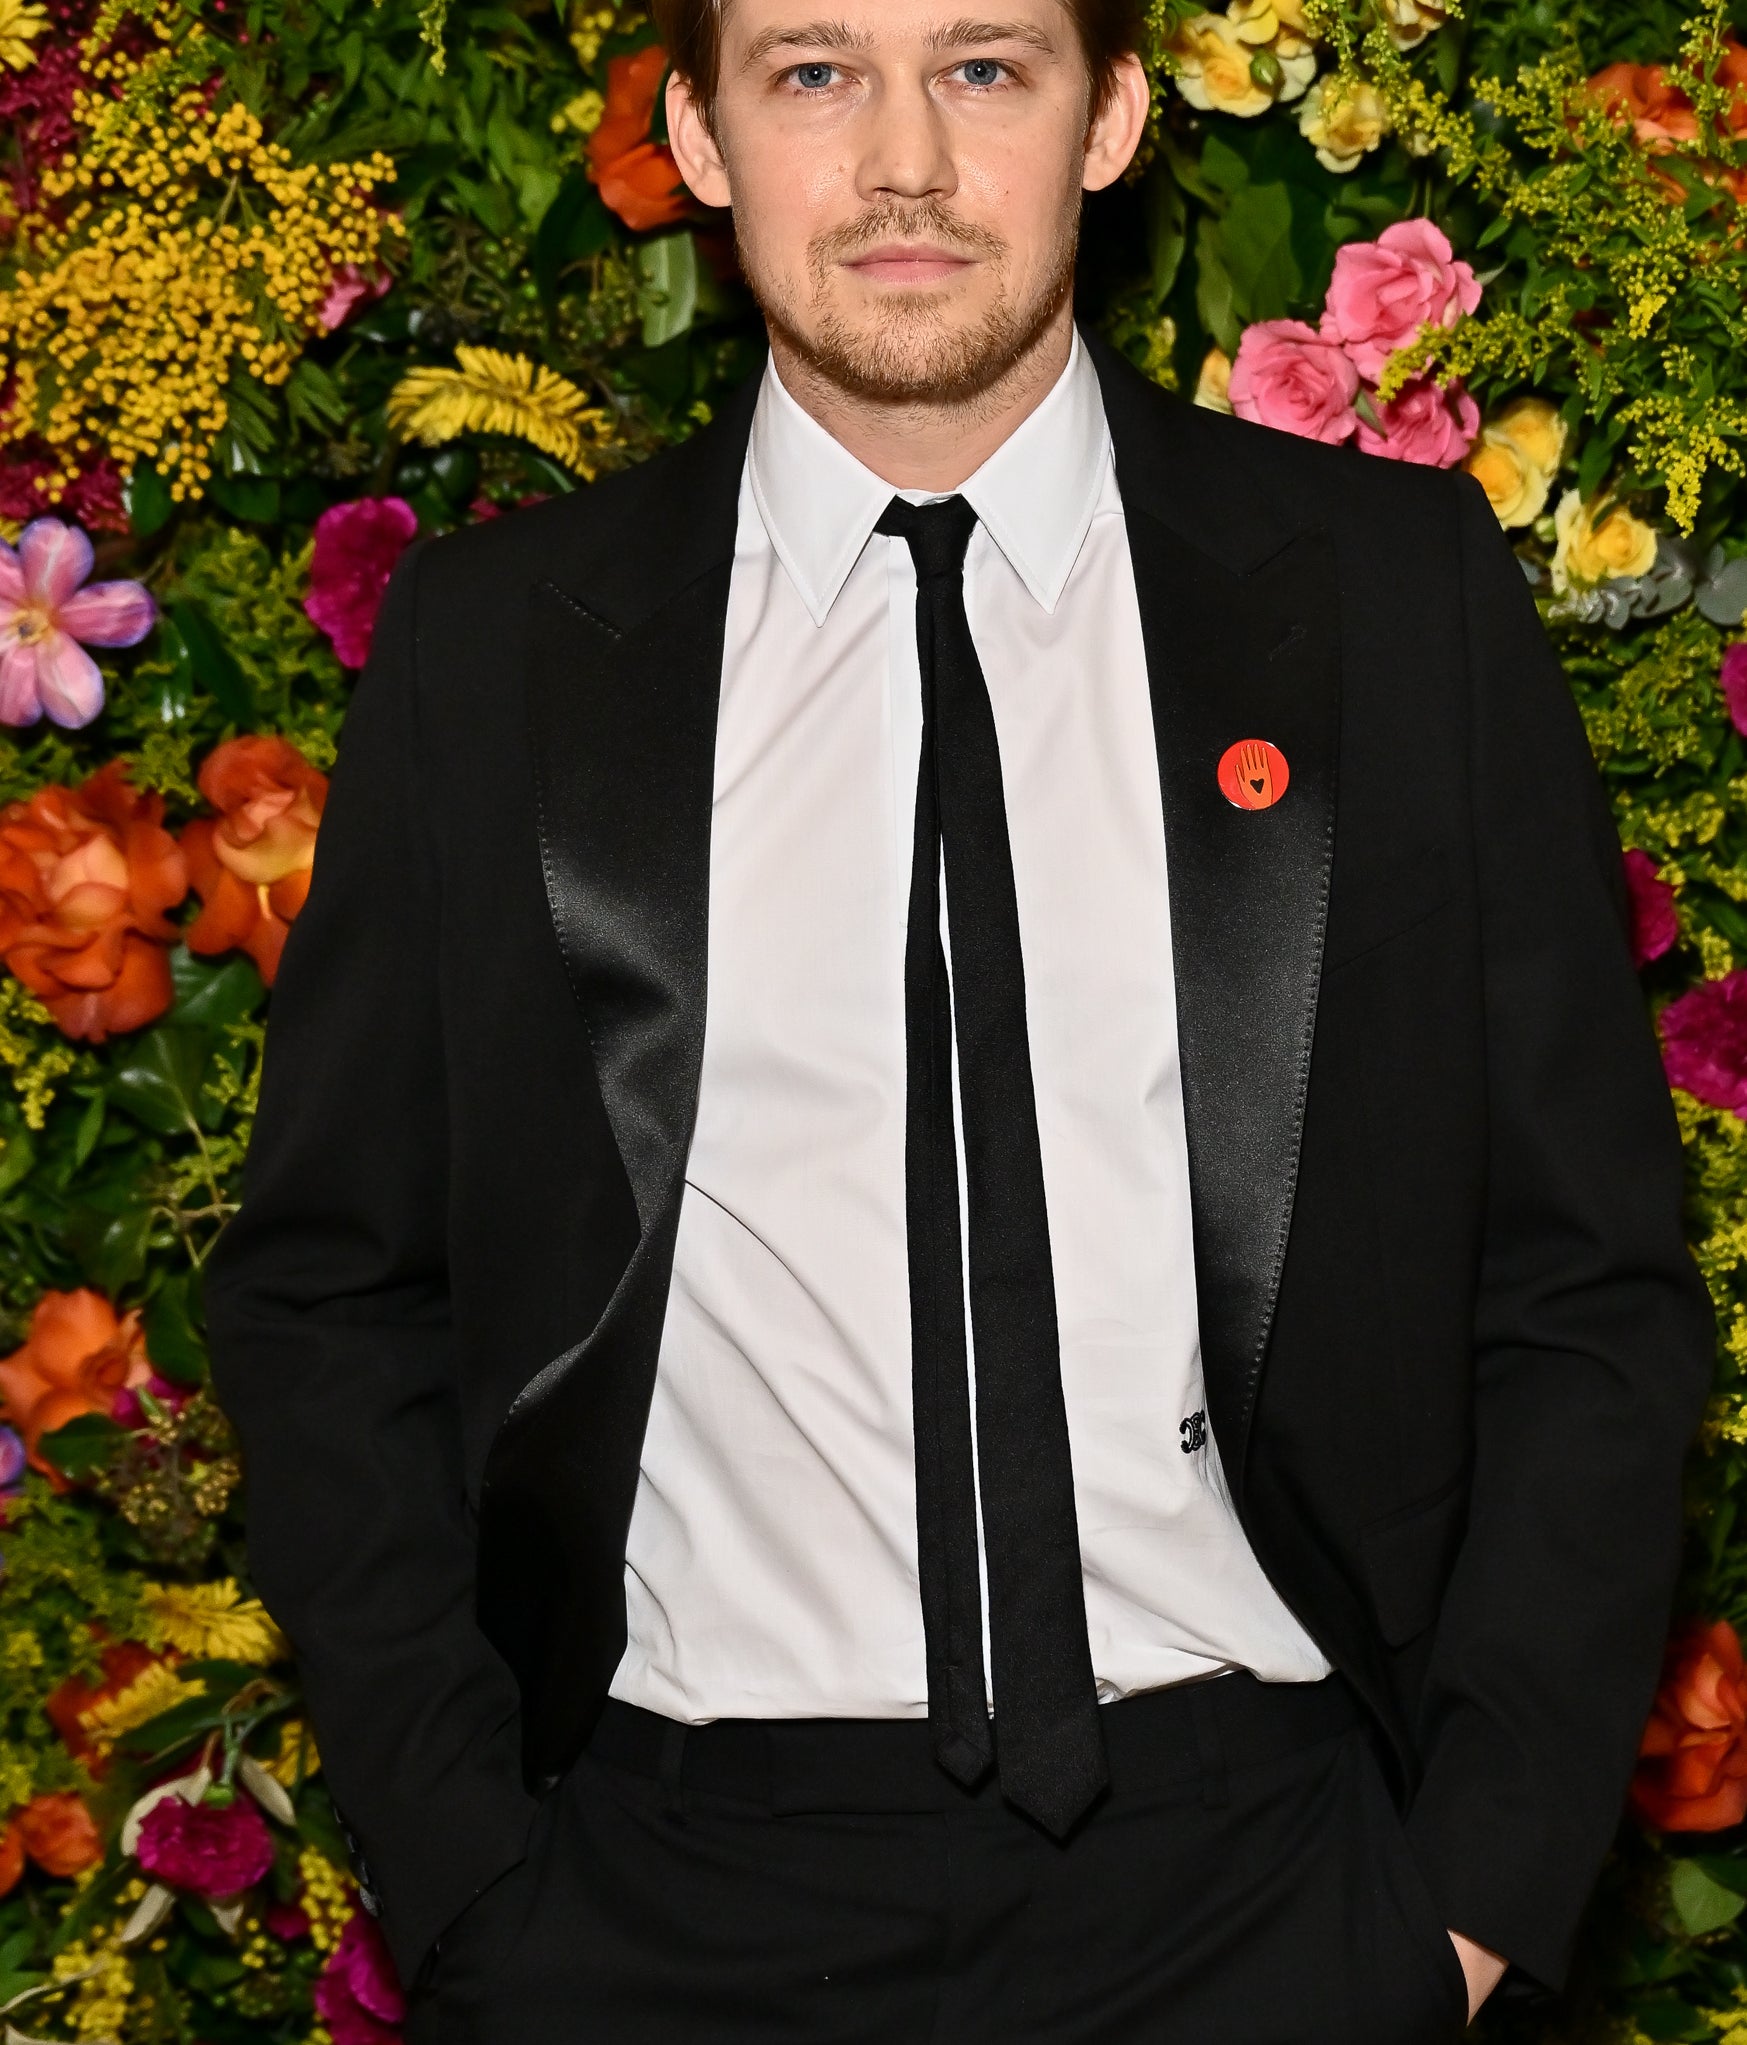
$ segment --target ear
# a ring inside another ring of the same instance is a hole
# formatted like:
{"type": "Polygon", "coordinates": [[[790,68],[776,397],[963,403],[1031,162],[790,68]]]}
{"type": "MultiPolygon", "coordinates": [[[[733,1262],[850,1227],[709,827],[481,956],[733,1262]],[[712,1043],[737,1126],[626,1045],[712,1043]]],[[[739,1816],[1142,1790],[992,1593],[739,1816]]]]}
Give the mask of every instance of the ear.
{"type": "Polygon", "coordinates": [[[1111,89],[1091,123],[1086,144],[1081,186],[1088,191],[1101,189],[1113,183],[1127,167],[1140,143],[1150,104],[1150,82],[1138,56],[1130,52],[1117,59],[1111,89]]]}
{"type": "Polygon", "coordinates": [[[685,185],[703,205],[726,208],[731,202],[728,177],[723,157],[701,106],[686,79],[676,71],[669,74],[666,85],[665,102],[669,145],[685,185]]]}

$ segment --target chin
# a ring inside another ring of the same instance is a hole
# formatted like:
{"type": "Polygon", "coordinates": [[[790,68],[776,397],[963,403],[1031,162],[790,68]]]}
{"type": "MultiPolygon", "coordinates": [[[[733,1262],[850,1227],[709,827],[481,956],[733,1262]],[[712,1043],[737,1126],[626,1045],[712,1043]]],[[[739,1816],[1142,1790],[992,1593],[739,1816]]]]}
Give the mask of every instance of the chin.
{"type": "Polygon", "coordinates": [[[1056,302],[1043,303],[1026,319],[1005,301],[977,310],[954,304],[952,291],[897,286],[882,292],[872,305],[816,309],[800,320],[767,305],[766,318],[811,370],[850,396],[885,403],[967,403],[995,390],[1029,351],[1054,317],[1056,302]]]}

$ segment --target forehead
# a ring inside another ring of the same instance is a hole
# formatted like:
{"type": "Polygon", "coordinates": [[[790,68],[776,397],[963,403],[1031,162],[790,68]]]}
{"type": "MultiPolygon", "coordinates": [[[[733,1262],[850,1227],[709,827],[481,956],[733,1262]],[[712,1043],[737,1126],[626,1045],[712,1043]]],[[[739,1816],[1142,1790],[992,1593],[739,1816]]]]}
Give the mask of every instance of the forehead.
{"type": "Polygon", "coordinates": [[[728,64],[745,64],[800,45],[875,53],[1021,41],[1040,49],[1073,52],[1076,45],[1075,23],[1063,0],[1001,0],[968,10],[963,0],[718,0],[722,13],[723,56],[728,64]]]}

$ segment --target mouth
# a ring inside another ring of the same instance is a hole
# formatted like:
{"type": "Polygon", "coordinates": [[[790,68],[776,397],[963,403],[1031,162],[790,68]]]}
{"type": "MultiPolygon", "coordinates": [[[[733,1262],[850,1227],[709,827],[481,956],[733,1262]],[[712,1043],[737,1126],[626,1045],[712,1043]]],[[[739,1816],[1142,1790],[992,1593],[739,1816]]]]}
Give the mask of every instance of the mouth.
{"type": "Polygon", "coordinates": [[[907,242],[882,243],[847,260],[844,267],[870,283],[898,286],[938,285],[966,272],[975,260],[931,244],[907,242]]]}

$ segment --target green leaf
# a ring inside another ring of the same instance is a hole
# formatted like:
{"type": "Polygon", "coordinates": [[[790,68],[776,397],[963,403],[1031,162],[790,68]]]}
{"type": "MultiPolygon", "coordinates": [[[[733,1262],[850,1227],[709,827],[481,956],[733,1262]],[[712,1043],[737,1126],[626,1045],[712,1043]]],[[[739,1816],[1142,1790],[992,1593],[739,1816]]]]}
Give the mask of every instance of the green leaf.
{"type": "Polygon", "coordinates": [[[71,1163],[76,1171],[86,1161],[95,1145],[104,1123],[106,1111],[106,1101],[103,1092],[97,1092],[89,1100],[76,1131],[71,1163]]]}
{"type": "Polygon", "coordinates": [[[130,1203],[114,1209],[92,1202],[69,1210],[64,1226],[65,1237],[89,1282],[100,1290],[112,1294],[139,1280],[145,1269],[153,1211],[147,1204],[130,1203]]]}
{"type": "Polygon", "coordinates": [[[541,220],[532,250],[531,267],[541,301],[550,315],[556,303],[564,273],[572,265],[590,258],[611,244],[612,221],[587,173],[579,166],[568,173],[541,220]]]}
{"type": "Polygon", "coordinates": [[[1731,1923],[1747,1906],[1747,1897],[1720,1883],[1697,1860],[1677,1860],[1671,1866],[1669,1878],[1670,1897],[1681,1927],[1691,1936],[1697,1937],[1731,1923]]]}
{"type": "Polygon", "coordinates": [[[182,1134],[197,1125],[200,1087],[210,1059],[210,1041],[206,1031],[175,1024],[163,1024],[130,1041],[110,1081],[110,1096],[147,1126],[165,1135],[182,1134]]]}
{"type": "Polygon", "coordinates": [[[694,317],[697,297],[697,257],[691,232],[682,230],[641,243],[634,249],[634,263],[639,282],[638,303],[642,318],[642,342],[645,348],[655,349],[689,331],[694,317]]]}
{"type": "Polygon", "coordinates": [[[280,493],[277,479],[239,473],[234,475],[213,475],[206,487],[206,496],[223,511],[246,523],[271,524],[280,516],[280,493]]]}
{"type": "Polygon", "coordinates": [[[1199,168],[1203,179],[1217,191],[1233,195],[1250,183],[1250,169],[1243,157],[1217,134],[1209,135],[1201,155],[1199,168]]]}
{"type": "Polygon", "coordinates": [[[41,1436],[40,1446],[44,1456],[67,1476],[76,1479],[87,1476],[103,1466],[124,1437],[126,1431],[106,1415],[92,1412],[79,1415],[41,1436]]]}
{"type": "Polygon", "coordinates": [[[1246,322],[1284,317],[1302,286],[1302,276],[1291,246],[1292,210],[1290,195],[1284,184],[1247,185],[1233,195],[1222,225],[1223,254],[1231,280],[1233,305],[1246,322]]]}
{"type": "Polygon", "coordinates": [[[34,1144],[28,1131],[22,1127],[8,1132],[0,1146],[0,1196],[9,1192],[29,1174],[35,1162],[36,1154],[34,1144]]]}
{"type": "Polygon", "coordinates": [[[253,724],[256,712],[252,689],[244,673],[203,608],[192,599],[183,598],[168,605],[168,614],[186,646],[195,683],[211,695],[227,718],[241,725],[253,724]]]}
{"type": "Polygon", "coordinates": [[[1228,355],[1235,355],[1240,336],[1240,324],[1234,308],[1232,278],[1225,262],[1221,223],[1211,215],[1203,215],[1196,226],[1196,309],[1204,329],[1228,355]]]}
{"type": "Polygon", "coordinates": [[[136,537],[146,538],[158,532],[168,521],[176,507],[168,486],[151,463],[143,461],[136,464],[127,483],[125,494],[131,530],[136,537]]]}
{"type": "Polygon", "coordinates": [[[205,1382],[207,1371],[205,1349],[193,1325],[188,1302],[188,1274],[181,1273],[165,1281],[147,1306],[142,1320],[148,1355],[161,1375],[177,1384],[195,1386],[205,1382]]]}
{"type": "Polygon", "coordinates": [[[1187,205],[1182,189],[1173,178],[1155,171],[1145,182],[1144,189],[1151,272],[1150,285],[1154,308],[1162,307],[1175,283],[1187,246],[1187,205]]]}
{"type": "Polygon", "coordinates": [[[169,958],[176,1000],[170,1019],[175,1024],[216,1030],[252,1015],[262,1003],[265,991],[258,970],[247,956],[233,955],[218,964],[191,953],[185,945],[175,946],[169,958]]]}
{"type": "Polygon", "coordinates": [[[1578,462],[1577,486],[1581,499],[1586,503],[1592,499],[1599,488],[1611,462],[1612,448],[1608,440],[1601,434],[1593,434],[1585,444],[1578,462]]]}

